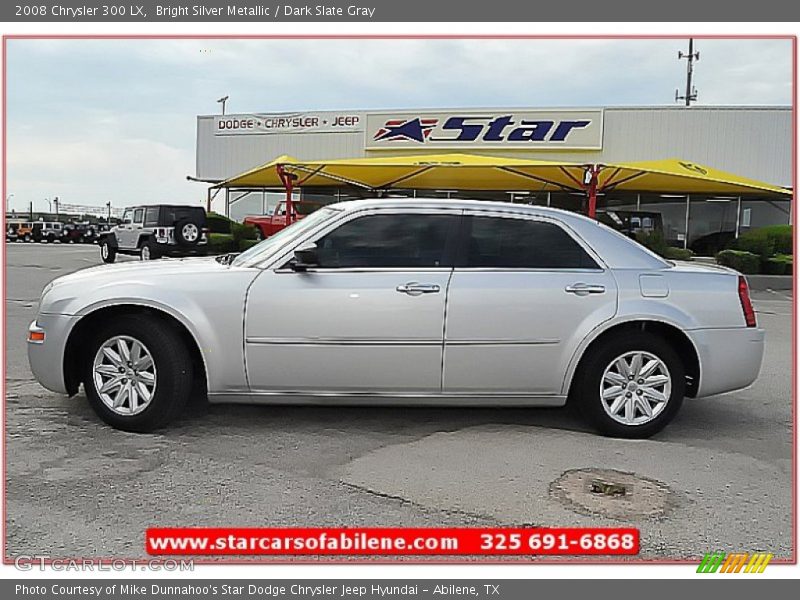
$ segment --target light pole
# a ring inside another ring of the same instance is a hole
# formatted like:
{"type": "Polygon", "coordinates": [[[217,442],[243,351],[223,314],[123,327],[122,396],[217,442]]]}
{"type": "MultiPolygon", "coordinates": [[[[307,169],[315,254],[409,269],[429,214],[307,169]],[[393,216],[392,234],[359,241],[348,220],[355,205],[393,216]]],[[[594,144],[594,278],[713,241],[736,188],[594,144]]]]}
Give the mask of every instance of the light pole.
{"type": "Polygon", "coordinates": [[[5,211],[8,212],[10,200],[15,194],[11,193],[6,196],[6,200],[5,211]]]}
{"type": "Polygon", "coordinates": [[[55,206],[55,210],[56,220],[58,220],[59,210],[58,205],[59,207],[59,198],[56,196],[53,201],[55,206]]]}
{"type": "Polygon", "coordinates": [[[109,200],[106,204],[107,210],[107,221],[110,225],[111,213],[111,203],[109,200]]]}
{"type": "Polygon", "coordinates": [[[45,200],[48,204],[48,212],[52,213],[52,203],[50,199],[49,198],[45,198],[45,200]]]}
{"type": "Polygon", "coordinates": [[[217,100],[217,103],[220,103],[222,106],[222,115],[224,116],[226,113],[226,103],[229,98],[229,94],[217,100]]]}

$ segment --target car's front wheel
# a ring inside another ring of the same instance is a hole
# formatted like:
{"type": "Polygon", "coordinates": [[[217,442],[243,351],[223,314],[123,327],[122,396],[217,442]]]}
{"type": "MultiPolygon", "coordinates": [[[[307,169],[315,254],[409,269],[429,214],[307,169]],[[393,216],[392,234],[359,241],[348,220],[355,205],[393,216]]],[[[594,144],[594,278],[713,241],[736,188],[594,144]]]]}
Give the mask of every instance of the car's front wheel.
{"type": "Polygon", "coordinates": [[[127,315],[118,318],[100,330],[89,345],[83,378],[85,390],[91,406],[102,420],[118,429],[137,432],[149,432],[166,424],[180,413],[185,405],[191,390],[193,372],[190,354],[179,334],[156,318],[138,315],[127,315]]]}
{"type": "Polygon", "coordinates": [[[607,435],[626,438],[648,438],[664,428],[676,415],[683,401],[685,390],[685,371],[683,363],[671,345],[662,338],[647,332],[634,332],[616,336],[602,343],[587,357],[578,374],[576,390],[579,404],[583,412],[598,430],[607,435]]]}
{"type": "Polygon", "coordinates": [[[100,243],[100,249],[101,257],[104,263],[114,263],[116,258],[116,248],[112,247],[107,239],[103,239],[100,243]]]}

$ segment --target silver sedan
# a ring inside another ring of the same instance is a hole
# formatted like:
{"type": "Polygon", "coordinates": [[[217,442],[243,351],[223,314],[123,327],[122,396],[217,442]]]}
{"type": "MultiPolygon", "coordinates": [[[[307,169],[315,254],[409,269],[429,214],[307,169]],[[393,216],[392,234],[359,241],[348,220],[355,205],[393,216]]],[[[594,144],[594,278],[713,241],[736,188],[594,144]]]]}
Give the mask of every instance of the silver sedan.
{"type": "Polygon", "coordinates": [[[605,226],[580,215],[552,209],[500,203],[407,199],[358,201],[326,206],[239,255],[110,265],[84,270],[55,280],[43,290],[37,317],[29,329],[29,361],[40,384],[58,393],[77,394],[81,383],[95,412],[111,426],[133,431],[151,431],[178,415],[192,394],[207,394],[210,402],[558,406],[574,402],[602,434],[644,438],[662,429],[676,414],[685,396],[697,398],[748,387],[759,374],[765,335],[757,326],[745,279],[734,271],[706,265],[669,262],[605,226]]]}

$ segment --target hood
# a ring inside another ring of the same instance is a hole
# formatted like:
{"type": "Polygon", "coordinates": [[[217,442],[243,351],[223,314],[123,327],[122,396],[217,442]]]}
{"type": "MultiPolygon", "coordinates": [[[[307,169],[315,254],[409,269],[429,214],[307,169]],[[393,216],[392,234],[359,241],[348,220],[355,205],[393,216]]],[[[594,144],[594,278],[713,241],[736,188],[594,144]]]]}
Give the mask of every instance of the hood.
{"type": "Polygon", "coordinates": [[[179,297],[189,297],[217,292],[239,296],[243,295],[249,284],[259,271],[255,268],[235,267],[217,262],[213,256],[200,258],[170,259],[142,262],[134,261],[88,268],[56,279],[44,289],[39,308],[40,312],[63,314],[76,314],[88,306],[111,301],[130,301],[143,300],[167,304],[179,297]]]}
{"type": "Polygon", "coordinates": [[[130,261],[87,268],[58,278],[52,281],[52,285],[57,286],[65,284],[82,283],[89,285],[101,284],[106,281],[116,281],[125,279],[146,281],[165,276],[173,276],[179,274],[201,274],[229,269],[229,265],[223,265],[216,261],[214,257],[189,258],[148,261],[130,261]]]}

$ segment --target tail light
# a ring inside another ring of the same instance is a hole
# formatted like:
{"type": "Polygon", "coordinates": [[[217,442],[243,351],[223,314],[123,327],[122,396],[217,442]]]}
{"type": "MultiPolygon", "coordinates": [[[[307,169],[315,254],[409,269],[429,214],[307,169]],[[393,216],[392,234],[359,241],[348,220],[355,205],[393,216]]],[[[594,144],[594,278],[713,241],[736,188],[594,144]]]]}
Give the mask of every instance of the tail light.
{"type": "Polygon", "coordinates": [[[747,328],[748,327],[756,327],[756,319],[755,312],[752,305],[749,293],[749,289],[745,277],[740,275],[738,279],[738,292],[747,328]]]}

